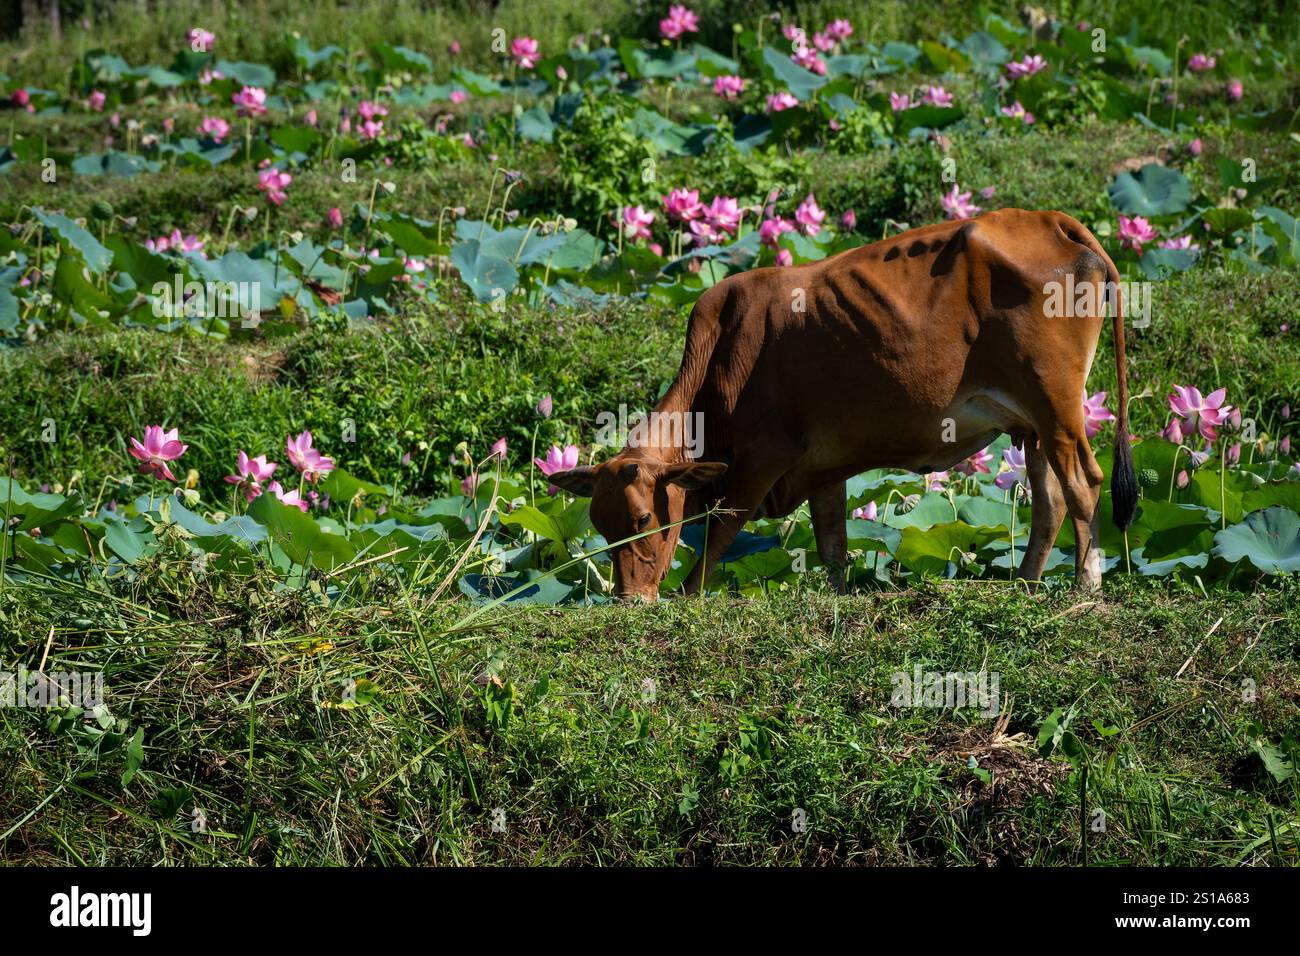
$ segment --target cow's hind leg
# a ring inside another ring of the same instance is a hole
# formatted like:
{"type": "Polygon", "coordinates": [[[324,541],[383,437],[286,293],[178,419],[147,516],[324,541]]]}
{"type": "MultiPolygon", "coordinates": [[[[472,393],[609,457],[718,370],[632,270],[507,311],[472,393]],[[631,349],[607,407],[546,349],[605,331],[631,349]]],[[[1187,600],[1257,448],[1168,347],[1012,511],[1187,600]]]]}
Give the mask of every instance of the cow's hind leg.
{"type": "Polygon", "coordinates": [[[1101,586],[1102,554],[1099,541],[1097,514],[1103,473],[1092,452],[1084,431],[1081,400],[1070,408],[1059,409],[1063,416],[1046,433],[1043,447],[1046,456],[1061,486],[1067,510],[1073,522],[1076,541],[1076,586],[1094,589],[1101,586]]]}
{"type": "Polygon", "coordinates": [[[1041,578],[1066,512],[1066,507],[1061,487],[1035,434],[1025,438],[1024,446],[1026,469],[1032,496],[1032,520],[1029,539],[1018,573],[1021,578],[1029,581],[1032,592],[1041,578]]]}
{"type": "Polygon", "coordinates": [[[809,497],[810,512],[820,558],[825,566],[833,588],[839,593],[844,593],[847,558],[847,543],[846,510],[847,494],[846,483],[841,481],[821,488],[809,497]]]}

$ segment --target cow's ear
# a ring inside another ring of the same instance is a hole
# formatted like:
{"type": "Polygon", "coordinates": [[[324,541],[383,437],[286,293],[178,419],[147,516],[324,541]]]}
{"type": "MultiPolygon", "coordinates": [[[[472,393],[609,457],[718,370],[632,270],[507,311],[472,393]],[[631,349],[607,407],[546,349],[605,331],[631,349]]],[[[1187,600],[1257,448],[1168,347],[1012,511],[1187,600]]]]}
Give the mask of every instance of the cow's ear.
{"type": "Polygon", "coordinates": [[[696,490],[709,484],[723,475],[727,470],[727,464],[719,462],[684,462],[667,466],[660,475],[660,480],[676,484],[687,490],[696,490]]]}
{"type": "Polygon", "coordinates": [[[596,472],[596,468],[592,466],[580,466],[570,470],[555,473],[549,476],[548,482],[573,494],[584,497],[589,497],[593,494],[596,472]]]}

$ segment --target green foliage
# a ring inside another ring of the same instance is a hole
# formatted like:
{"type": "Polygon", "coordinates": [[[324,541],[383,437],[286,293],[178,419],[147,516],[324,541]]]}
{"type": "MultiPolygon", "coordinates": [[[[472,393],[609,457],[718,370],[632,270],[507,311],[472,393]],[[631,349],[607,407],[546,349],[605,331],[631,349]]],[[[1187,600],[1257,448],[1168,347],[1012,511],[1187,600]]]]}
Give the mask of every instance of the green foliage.
{"type": "Polygon", "coordinates": [[[625,205],[657,205],[658,194],[653,173],[658,151],[650,140],[633,132],[630,123],[637,104],[627,97],[595,98],[584,96],[568,127],[557,130],[555,140],[560,181],[571,198],[571,209],[582,224],[593,224],[613,216],[625,205]]]}

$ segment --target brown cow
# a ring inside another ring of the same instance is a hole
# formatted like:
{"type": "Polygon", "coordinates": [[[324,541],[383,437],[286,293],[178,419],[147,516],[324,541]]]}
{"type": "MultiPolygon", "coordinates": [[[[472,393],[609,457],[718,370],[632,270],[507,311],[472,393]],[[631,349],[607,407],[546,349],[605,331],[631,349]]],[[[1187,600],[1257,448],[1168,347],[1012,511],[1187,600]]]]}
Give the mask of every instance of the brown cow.
{"type": "Polygon", "coordinates": [[[1094,236],[1079,221],[1056,212],[1003,209],[972,219],[932,225],[802,266],[758,269],[728,278],[701,295],[691,315],[680,372],[655,409],[661,422],[687,412],[703,414],[703,461],[690,458],[682,440],[652,428],[607,462],[550,476],[553,484],[591,498],[594,526],[611,542],[663,528],[612,550],[619,598],[654,598],[673,558],[681,518],[716,509],[707,529],[706,553],[686,581],[686,592],[697,591],[748,519],[787,515],[808,500],[820,555],[836,580],[847,558],[846,479],[869,468],[944,471],[1006,432],[1024,447],[1032,500],[1032,528],[1019,575],[1038,581],[1067,511],[1075,524],[1077,583],[1096,588],[1102,574],[1096,515],[1103,476],[1086,438],[1082,403],[1108,300],[1113,303],[1113,335],[1118,376],[1113,511],[1121,530],[1131,523],[1137,495],[1126,422],[1127,393],[1123,322],[1116,268],[1094,236]],[[1045,308],[1051,283],[1068,283],[1097,291],[1087,315],[1051,318],[1045,308]]]}

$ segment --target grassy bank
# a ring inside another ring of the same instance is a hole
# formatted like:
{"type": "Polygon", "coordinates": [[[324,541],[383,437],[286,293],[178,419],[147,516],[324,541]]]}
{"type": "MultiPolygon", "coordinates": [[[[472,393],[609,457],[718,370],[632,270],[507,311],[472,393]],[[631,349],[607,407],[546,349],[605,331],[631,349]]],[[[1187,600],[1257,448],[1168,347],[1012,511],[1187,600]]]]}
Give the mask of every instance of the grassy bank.
{"type": "Polygon", "coordinates": [[[309,864],[452,863],[744,863],[1294,865],[1300,861],[1296,777],[1280,783],[1264,767],[1300,722],[1300,630],[1295,582],[1253,595],[1180,593],[1162,585],[1109,586],[1105,598],[1085,601],[1069,592],[1032,600],[1005,583],[945,584],[849,599],[829,597],[816,581],[764,600],[669,601],[653,608],[541,609],[492,618],[469,632],[448,633],[459,613],[377,580],[367,606],[329,611],[308,591],[283,591],[255,582],[200,582],[172,567],[112,594],[59,586],[0,591],[7,654],[27,654],[50,634],[50,669],[102,668],[119,748],[97,755],[83,730],[47,726],[47,713],[0,709],[0,819],[8,820],[0,850],[9,862],[309,864]],[[914,669],[998,674],[1002,722],[966,710],[890,707],[895,673],[914,669]],[[131,739],[139,731],[142,767],[123,787],[131,739]],[[1055,713],[1066,724],[1055,746],[1041,724],[1055,713]],[[191,830],[195,809],[206,818],[206,833],[191,830]]]}

